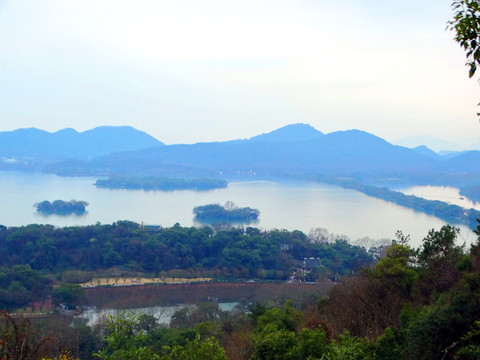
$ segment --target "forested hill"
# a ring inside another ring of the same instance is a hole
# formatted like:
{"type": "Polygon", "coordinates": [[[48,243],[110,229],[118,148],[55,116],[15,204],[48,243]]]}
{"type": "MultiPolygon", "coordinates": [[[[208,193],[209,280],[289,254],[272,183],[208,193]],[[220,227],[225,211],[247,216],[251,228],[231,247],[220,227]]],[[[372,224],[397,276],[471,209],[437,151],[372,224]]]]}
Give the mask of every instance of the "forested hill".
{"type": "Polygon", "coordinates": [[[39,282],[33,280],[47,274],[55,274],[60,278],[69,276],[71,282],[86,282],[100,274],[133,273],[137,276],[156,275],[171,277],[209,277],[221,279],[242,279],[285,280],[295,274],[295,269],[307,269],[302,264],[305,258],[316,258],[318,263],[308,268],[308,274],[301,271],[301,280],[313,280],[326,277],[333,279],[354,272],[373,263],[373,256],[362,247],[352,245],[343,240],[317,236],[309,238],[303,232],[280,230],[264,231],[251,227],[244,229],[233,228],[215,231],[210,227],[182,227],[178,224],[170,228],[146,227],[127,221],[121,221],[108,225],[96,225],[81,227],[54,228],[50,225],[32,225],[17,227],[0,226],[0,284],[0,308],[15,309],[35,300],[35,296],[45,296],[39,282]],[[23,291],[17,292],[19,280],[23,291]],[[27,279],[22,278],[26,272],[30,274],[27,279]]]}
{"type": "Polygon", "coordinates": [[[371,263],[373,258],[364,249],[341,240],[314,242],[300,231],[273,230],[267,232],[251,227],[244,229],[232,228],[215,232],[211,227],[182,227],[178,224],[170,228],[158,228],[144,227],[131,221],[119,221],[110,225],[96,225],[80,227],[55,228],[49,225],[31,225],[19,227],[0,227],[0,252],[5,255],[0,259],[0,266],[30,265],[33,269],[50,273],[61,273],[67,270],[77,270],[100,271],[116,266],[147,273],[154,273],[176,269],[193,269],[197,272],[216,270],[226,267],[231,271],[226,276],[249,278],[257,277],[260,270],[265,271],[267,277],[273,279],[286,279],[297,262],[307,257],[322,258],[324,275],[347,274],[371,263]]]}
{"type": "Polygon", "coordinates": [[[116,173],[128,176],[206,177],[261,179],[306,174],[321,174],[343,178],[355,178],[361,181],[371,178],[393,178],[435,184],[444,181],[448,184],[465,179],[469,181],[476,176],[480,177],[479,162],[471,162],[468,168],[463,158],[467,156],[471,157],[480,152],[473,152],[450,159],[420,153],[416,150],[393,145],[382,139],[369,133],[357,130],[350,130],[331,133],[313,139],[292,141],[277,140],[263,140],[215,143],[201,143],[189,145],[173,145],[128,152],[118,153],[84,162],[63,162],[50,167],[49,171],[67,175],[88,175],[116,173]]]}
{"type": "Polygon", "coordinates": [[[0,132],[0,158],[21,161],[27,159],[31,161],[57,161],[67,159],[91,159],[115,152],[137,150],[162,145],[164,144],[146,133],[127,126],[120,127],[108,126],[101,126],[81,133],[69,128],[52,133],[34,128],[22,129],[6,132],[0,132]]]}
{"type": "Polygon", "coordinates": [[[254,142],[258,141],[269,142],[279,142],[305,141],[318,139],[326,135],[307,124],[298,123],[296,124],[291,124],[265,134],[258,135],[248,139],[244,140],[237,140],[232,142],[254,142]]]}
{"type": "Polygon", "coordinates": [[[190,145],[174,145],[114,154],[86,162],[71,163],[65,162],[56,165],[49,170],[66,174],[103,174],[110,171],[132,175],[139,174],[169,176],[194,176],[201,177],[224,176],[228,177],[241,175],[266,177],[303,172],[319,172],[344,176],[351,176],[357,174],[382,175],[424,172],[435,168],[435,160],[409,149],[392,145],[384,140],[371,134],[357,130],[351,130],[331,133],[313,138],[309,137],[305,140],[285,141],[283,136],[278,141],[271,137],[264,135],[263,140],[215,143],[201,143],[190,145]]]}

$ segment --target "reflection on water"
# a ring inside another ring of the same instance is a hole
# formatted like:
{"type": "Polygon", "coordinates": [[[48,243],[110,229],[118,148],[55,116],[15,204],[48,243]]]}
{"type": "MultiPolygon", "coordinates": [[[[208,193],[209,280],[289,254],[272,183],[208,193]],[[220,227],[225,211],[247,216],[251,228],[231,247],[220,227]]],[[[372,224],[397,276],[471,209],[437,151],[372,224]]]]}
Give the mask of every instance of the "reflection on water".
{"type": "MultiPolygon", "coordinates": [[[[115,190],[98,188],[93,185],[97,178],[66,178],[48,174],[9,172],[0,172],[0,224],[8,226],[16,226],[34,223],[47,223],[57,226],[88,225],[98,223],[112,223],[119,220],[129,220],[150,225],[173,226],[176,222],[183,226],[194,226],[193,207],[210,203],[222,204],[231,200],[240,207],[248,206],[260,210],[260,220],[255,226],[266,230],[275,229],[300,230],[307,233],[313,228],[326,228],[331,233],[344,235],[353,240],[366,237],[377,239],[393,239],[397,230],[402,230],[404,234],[411,234],[412,246],[418,246],[431,228],[438,229],[446,223],[441,219],[379,199],[369,197],[361,193],[331,185],[314,183],[295,183],[283,184],[266,181],[240,182],[232,183],[226,188],[203,192],[185,191],[171,191],[115,190]],[[50,216],[46,217],[36,214],[33,204],[45,200],[51,201],[56,199],[67,200],[75,199],[89,202],[88,213],[83,216],[50,216]]],[[[462,236],[468,243],[476,238],[472,232],[462,225],[462,236]]]]}
{"type": "MultiPolygon", "coordinates": [[[[108,309],[86,308],[77,318],[83,319],[87,320],[86,325],[93,327],[102,323],[111,316],[116,317],[123,313],[132,313],[137,316],[145,314],[154,316],[156,318],[159,325],[169,326],[172,318],[176,311],[186,308],[194,309],[195,305],[183,304],[179,305],[171,306],[158,306],[138,308],[128,309],[108,309]]],[[[218,303],[220,311],[232,311],[239,302],[227,302],[225,303],[218,303]]]]}
{"type": "Polygon", "coordinates": [[[155,316],[159,325],[169,326],[172,317],[175,313],[177,311],[187,307],[192,307],[192,305],[177,305],[175,306],[163,306],[128,309],[105,309],[87,308],[79,315],[77,317],[82,319],[86,319],[87,321],[86,325],[93,327],[102,323],[111,316],[115,317],[118,316],[124,312],[128,313],[132,313],[138,316],[143,314],[155,316]]]}
{"type": "Polygon", "coordinates": [[[257,219],[253,219],[240,221],[230,221],[227,223],[223,221],[216,219],[209,219],[199,220],[195,218],[194,217],[193,224],[195,226],[209,226],[221,228],[222,226],[227,225],[237,227],[257,227],[260,223],[261,222],[257,219]]]}

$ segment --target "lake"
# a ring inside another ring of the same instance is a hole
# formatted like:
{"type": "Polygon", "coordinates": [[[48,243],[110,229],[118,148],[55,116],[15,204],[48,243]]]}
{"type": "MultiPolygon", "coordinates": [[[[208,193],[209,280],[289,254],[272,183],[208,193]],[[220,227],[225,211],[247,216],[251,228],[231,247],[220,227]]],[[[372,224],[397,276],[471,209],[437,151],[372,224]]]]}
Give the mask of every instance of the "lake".
{"type": "MultiPolygon", "coordinates": [[[[105,224],[112,223],[118,220],[129,220],[150,225],[172,226],[177,222],[184,226],[195,226],[192,210],[195,206],[232,201],[240,207],[248,206],[260,210],[260,221],[252,226],[268,230],[275,229],[300,230],[308,234],[310,229],[319,227],[328,229],[330,233],[344,235],[353,240],[365,237],[376,239],[393,239],[397,230],[402,230],[404,234],[411,234],[412,246],[418,246],[431,228],[439,229],[446,223],[441,219],[382,200],[370,197],[358,192],[331,185],[318,183],[279,183],[267,181],[233,182],[226,188],[203,192],[187,191],[170,191],[117,190],[97,188],[93,185],[97,178],[61,177],[49,174],[13,172],[0,172],[0,224],[8,226],[18,226],[32,223],[51,224],[57,226],[88,225],[99,222],[105,224]],[[36,213],[33,205],[44,200],[52,201],[57,199],[68,200],[74,199],[88,201],[87,213],[81,216],[62,216],[52,215],[46,216],[36,213]]],[[[471,230],[461,225],[461,241],[471,242],[476,238],[471,230]]],[[[406,193],[410,189],[403,189],[406,193]]]]}

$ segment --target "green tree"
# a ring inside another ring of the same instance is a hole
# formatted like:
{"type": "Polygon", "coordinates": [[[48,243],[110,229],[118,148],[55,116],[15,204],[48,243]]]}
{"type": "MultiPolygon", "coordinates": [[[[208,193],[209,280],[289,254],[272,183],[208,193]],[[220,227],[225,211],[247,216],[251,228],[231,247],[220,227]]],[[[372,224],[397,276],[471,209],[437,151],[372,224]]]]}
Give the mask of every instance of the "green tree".
{"type": "Polygon", "coordinates": [[[128,360],[159,359],[158,355],[152,353],[150,349],[143,345],[145,338],[143,331],[137,332],[135,330],[139,319],[133,314],[126,314],[125,312],[117,317],[111,316],[107,319],[108,333],[104,340],[107,345],[98,353],[93,354],[97,357],[103,360],[116,360],[123,359],[128,360]]]}
{"type": "Polygon", "coordinates": [[[316,327],[318,328],[313,329],[303,328],[300,332],[299,336],[298,351],[298,355],[303,359],[311,358],[320,359],[327,351],[329,343],[325,330],[320,326],[316,327]]]}
{"type": "Polygon", "coordinates": [[[283,307],[282,309],[276,307],[265,311],[264,313],[257,318],[257,323],[254,332],[259,333],[269,331],[266,329],[271,329],[284,330],[288,331],[295,332],[302,318],[302,313],[299,311],[293,309],[291,300],[289,300],[283,307]]]}
{"type": "Polygon", "coordinates": [[[152,330],[154,330],[159,327],[158,320],[154,315],[142,314],[137,318],[137,322],[135,326],[135,330],[140,331],[144,330],[144,331],[148,332],[152,330]]]}
{"type": "Polygon", "coordinates": [[[456,240],[459,233],[459,229],[450,225],[445,225],[438,231],[430,230],[427,237],[424,238],[423,243],[420,249],[418,257],[421,265],[427,266],[439,260],[443,259],[454,262],[459,260],[463,252],[463,246],[456,245],[456,240]]]}
{"type": "Polygon", "coordinates": [[[464,359],[480,359],[480,322],[478,319],[467,333],[461,337],[461,344],[459,350],[457,351],[457,355],[461,355],[464,359]]]}
{"type": "Polygon", "coordinates": [[[81,304],[81,303],[85,298],[85,290],[79,285],[75,284],[63,283],[58,288],[53,291],[53,297],[55,302],[64,304],[68,307],[74,307],[81,304]]]}
{"type": "Polygon", "coordinates": [[[200,335],[198,335],[192,340],[187,340],[186,345],[176,345],[171,349],[165,346],[164,351],[168,353],[162,357],[161,360],[193,360],[191,359],[200,360],[226,360],[224,349],[219,344],[217,340],[213,337],[211,337],[203,341],[200,340],[200,335]]]}
{"type": "Polygon", "coordinates": [[[453,20],[448,22],[450,30],[455,31],[456,34],[455,39],[466,52],[467,61],[466,65],[469,65],[469,77],[471,77],[475,74],[477,67],[480,63],[480,3],[476,0],[454,0],[451,7],[454,9],[454,15],[453,20]]]}
{"type": "MultiPolygon", "coordinates": [[[[480,3],[476,0],[454,0],[451,7],[454,9],[454,15],[453,20],[448,23],[450,30],[455,31],[455,40],[466,52],[466,56],[467,60],[466,64],[469,68],[469,78],[473,77],[477,69],[477,66],[480,65],[480,3]]],[[[480,117],[480,112],[476,114],[480,117]]]]}
{"type": "Polygon", "coordinates": [[[400,291],[405,297],[409,297],[411,289],[418,275],[416,271],[410,266],[411,264],[414,253],[407,245],[391,245],[386,251],[386,256],[381,259],[375,267],[373,273],[379,279],[389,288],[393,291],[400,291]]]}
{"type": "Polygon", "coordinates": [[[254,352],[252,359],[260,360],[261,359],[296,359],[299,351],[298,342],[296,335],[296,330],[302,318],[302,313],[292,308],[290,300],[281,309],[276,307],[265,311],[256,318],[256,326],[252,332],[252,338],[254,346],[254,352]]]}
{"type": "Polygon", "coordinates": [[[480,305],[478,301],[480,291],[478,286],[480,278],[477,273],[463,279],[448,291],[442,294],[435,303],[429,306],[422,307],[417,310],[404,309],[411,314],[402,314],[402,326],[404,330],[404,352],[405,358],[422,360],[445,359],[453,359],[456,345],[461,343],[461,337],[469,331],[479,317],[480,311],[480,305]]]}
{"type": "Polygon", "coordinates": [[[254,341],[255,345],[254,348],[254,352],[251,358],[253,360],[292,360],[297,358],[298,341],[297,340],[294,332],[283,330],[273,330],[275,331],[270,331],[257,337],[254,341]]]}
{"type": "Polygon", "coordinates": [[[384,360],[402,360],[403,356],[403,350],[398,338],[398,331],[395,330],[388,327],[382,335],[378,338],[377,343],[375,347],[375,359],[384,360]]]}
{"type": "Polygon", "coordinates": [[[463,247],[456,244],[457,235],[459,234],[459,229],[446,224],[438,231],[430,230],[428,236],[424,238],[422,246],[418,252],[418,260],[421,267],[421,276],[420,287],[422,292],[427,296],[434,291],[441,292],[445,291],[457,282],[460,275],[457,266],[462,258],[463,252],[463,247]]]}
{"type": "Polygon", "coordinates": [[[368,340],[351,336],[348,332],[344,332],[346,333],[340,335],[338,340],[333,340],[328,348],[328,353],[324,354],[321,359],[324,360],[362,360],[373,359],[372,348],[369,343],[368,340]]]}

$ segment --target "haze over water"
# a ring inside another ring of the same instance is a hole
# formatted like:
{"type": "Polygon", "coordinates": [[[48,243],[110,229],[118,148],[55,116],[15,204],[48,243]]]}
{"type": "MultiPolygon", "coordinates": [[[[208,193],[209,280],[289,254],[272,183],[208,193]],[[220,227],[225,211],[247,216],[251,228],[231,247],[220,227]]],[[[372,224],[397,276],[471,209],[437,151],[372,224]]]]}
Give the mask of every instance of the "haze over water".
{"type": "MultiPolygon", "coordinates": [[[[352,240],[365,237],[376,239],[394,239],[396,230],[402,230],[404,234],[411,234],[411,245],[416,247],[432,228],[438,229],[446,223],[441,219],[388,202],[370,197],[358,192],[326,184],[308,183],[292,183],[286,184],[262,181],[248,182],[231,182],[227,188],[204,192],[184,191],[161,192],[157,191],[100,189],[93,185],[96,179],[92,178],[70,178],[38,173],[0,172],[0,192],[2,201],[0,207],[0,224],[8,226],[19,226],[33,223],[50,224],[57,226],[88,225],[97,223],[108,224],[120,220],[128,220],[151,225],[172,226],[177,222],[183,226],[195,226],[192,210],[195,206],[232,201],[240,207],[248,206],[260,210],[260,221],[252,225],[266,230],[274,229],[301,230],[307,234],[313,228],[326,228],[330,233],[345,235],[352,240]],[[57,199],[66,200],[76,199],[89,202],[86,215],[81,216],[44,216],[36,213],[33,204],[45,200],[53,201],[57,199]]],[[[471,242],[475,237],[472,231],[461,225],[461,241],[471,242]]]]}

